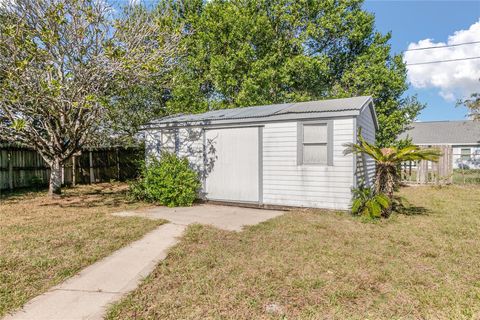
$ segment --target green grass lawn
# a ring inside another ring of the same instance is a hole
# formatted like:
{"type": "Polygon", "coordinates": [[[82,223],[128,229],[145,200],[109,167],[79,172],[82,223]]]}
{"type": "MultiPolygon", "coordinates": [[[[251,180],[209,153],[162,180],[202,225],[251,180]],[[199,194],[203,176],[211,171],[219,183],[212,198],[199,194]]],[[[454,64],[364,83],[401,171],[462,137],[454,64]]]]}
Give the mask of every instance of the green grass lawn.
{"type": "Polygon", "coordinates": [[[480,186],[480,169],[464,169],[466,170],[458,169],[454,169],[453,178],[453,183],[460,184],[479,184],[480,186]]]}
{"type": "Polygon", "coordinates": [[[480,187],[449,186],[440,189],[433,187],[405,187],[400,193],[410,201],[412,215],[394,215],[390,219],[368,224],[346,213],[337,213],[318,210],[298,210],[238,233],[223,231],[209,227],[196,225],[189,228],[184,238],[138,289],[110,309],[108,319],[374,319],[478,319],[480,315],[480,187]]]}
{"type": "Polygon", "coordinates": [[[152,230],[164,222],[137,218],[129,218],[113,217],[108,213],[143,206],[142,204],[132,204],[125,201],[125,184],[101,184],[92,186],[85,186],[66,190],[65,195],[58,199],[51,199],[43,192],[13,194],[0,196],[0,316],[19,307],[31,298],[49,289],[89,265],[152,230]]]}
{"type": "MultiPolygon", "coordinates": [[[[451,178],[451,183],[461,185],[471,185],[473,184],[480,185],[480,169],[454,169],[451,178]]],[[[416,183],[416,169],[411,170],[411,173],[408,169],[402,173],[402,180],[406,182],[411,182],[416,183]]],[[[431,172],[429,176],[429,180],[432,184],[436,181],[435,177],[431,172]]],[[[442,177],[438,180],[443,181],[448,180],[447,177],[442,177]]]]}

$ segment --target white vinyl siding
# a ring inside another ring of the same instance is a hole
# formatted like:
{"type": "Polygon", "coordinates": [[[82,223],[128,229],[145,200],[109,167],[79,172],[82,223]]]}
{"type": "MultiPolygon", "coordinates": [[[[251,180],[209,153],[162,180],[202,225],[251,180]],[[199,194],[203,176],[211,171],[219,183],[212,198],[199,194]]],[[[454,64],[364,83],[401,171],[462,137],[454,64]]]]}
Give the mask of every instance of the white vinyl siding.
{"type": "Polygon", "coordinates": [[[339,209],[348,209],[351,201],[351,188],[353,184],[353,155],[343,155],[344,143],[353,142],[354,122],[353,118],[344,118],[331,121],[333,135],[332,140],[332,146],[333,166],[321,166],[297,165],[298,142],[297,131],[299,127],[297,122],[289,122],[267,123],[263,130],[263,200],[265,204],[324,208],[339,209]]]}
{"type": "Polygon", "coordinates": [[[176,153],[177,149],[177,144],[176,131],[174,130],[162,130],[161,135],[161,151],[163,152],[176,153]]]}
{"type": "MultiPolygon", "coordinates": [[[[344,144],[354,142],[356,121],[354,117],[345,118],[326,120],[328,130],[326,134],[323,129],[315,128],[307,131],[304,136],[300,125],[308,121],[271,122],[262,124],[263,127],[217,129],[207,127],[203,128],[177,128],[177,154],[182,157],[187,157],[192,166],[199,172],[204,184],[203,194],[208,200],[216,197],[209,197],[208,193],[220,195],[219,200],[259,202],[268,205],[276,205],[310,207],[347,210],[351,201],[351,189],[354,185],[354,155],[343,155],[344,144]],[[323,146],[325,139],[330,150],[327,154],[331,159],[331,165],[298,165],[299,140],[302,145],[304,138],[308,142],[317,143],[323,146]],[[215,163],[220,171],[207,178],[216,170],[215,163]],[[218,132],[225,132],[220,138],[218,132]],[[260,179],[253,179],[254,175],[260,179]],[[261,149],[261,153],[255,152],[261,149]]],[[[151,130],[146,134],[147,156],[158,154],[162,140],[171,147],[176,145],[171,143],[171,139],[161,140],[161,130],[151,130]]]]}
{"type": "Polygon", "coordinates": [[[145,153],[147,162],[150,158],[158,158],[160,157],[161,149],[160,143],[161,137],[161,131],[159,130],[148,130],[150,131],[145,131],[145,153]]]}
{"type": "Polygon", "coordinates": [[[192,167],[200,173],[203,169],[203,130],[200,128],[180,128],[175,131],[173,130],[150,130],[145,133],[146,154],[146,158],[154,157],[160,160],[161,152],[164,151],[175,153],[180,157],[186,157],[189,161],[192,167]]]}
{"type": "Polygon", "coordinates": [[[201,177],[203,177],[204,164],[203,149],[203,130],[200,128],[179,128],[178,131],[178,149],[177,153],[179,157],[186,157],[189,161],[192,168],[201,174],[201,177]]]}
{"type": "Polygon", "coordinates": [[[465,165],[469,167],[467,168],[474,169],[480,169],[480,145],[452,145],[452,160],[453,168],[456,169],[465,165]],[[468,153],[468,158],[467,156],[468,153]]]}
{"type": "MultiPolygon", "coordinates": [[[[363,182],[367,186],[372,186],[374,178],[375,172],[375,164],[374,160],[370,157],[362,154],[357,156],[356,166],[356,170],[355,175],[357,179],[357,184],[363,182]]],[[[375,133],[376,133],[374,120],[372,116],[370,108],[366,107],[360,114],[357,118],[357,128],[355,131],[355,136],[356,136],[358,128],[362,127],[362,135],[365,140],[370,143],[375,144],[375,133]]]]}

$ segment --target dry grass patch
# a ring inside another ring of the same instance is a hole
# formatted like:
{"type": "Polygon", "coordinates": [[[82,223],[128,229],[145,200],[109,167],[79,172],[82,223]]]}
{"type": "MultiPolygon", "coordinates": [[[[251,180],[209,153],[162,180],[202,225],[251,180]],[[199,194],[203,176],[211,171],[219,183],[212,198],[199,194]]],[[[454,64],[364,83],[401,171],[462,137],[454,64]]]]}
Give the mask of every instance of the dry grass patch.
{"type": "Polygon", "coordinates": [[[142,286],[110,310],[108,319],[331,319],[390,319],[406,318],[439,319],[468,319],[480,317],[480,188],[452,187],[439,189],[428,187],[404,188],[401,193],[412,202],[411,215],[395,215],[391,219],[373,223],[364,223],[348,214],[309,210],[293,212],[248,229],[240,234],[197,225],[189,228],[183,241],[175,247],[142,286]]]}
{"type": "Polygon", "coordinates": [[[137,218],[125,218],[110,216],[110,212],[136,208],[144,205],[125,202],[126,185],[122,184],[101,184],[92,186],[84,186],[73,189],[66,189],[64,195],[58,199],[50,199],[44,192],[22,193],[0,196],[0,316],[19,307],[28,300],[73,275],[83,268],[104,257],[130,242],[137,239],[164,222],[137,218]]]}

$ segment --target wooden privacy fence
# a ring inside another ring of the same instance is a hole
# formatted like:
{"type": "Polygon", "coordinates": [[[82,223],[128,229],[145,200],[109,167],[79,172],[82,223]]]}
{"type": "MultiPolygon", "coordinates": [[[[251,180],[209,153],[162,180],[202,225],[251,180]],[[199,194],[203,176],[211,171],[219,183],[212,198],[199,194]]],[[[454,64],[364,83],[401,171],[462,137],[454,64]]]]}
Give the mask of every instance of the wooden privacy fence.
{"type": "Polygon", "coordinates": [[[402,163],[401,167],[402,171],[401,176],[403,182],[422,184],[427,184],[431,183],[436,184],[448,184],[452,183],[453,171],[452,146],[446,145],[444,146],[434,146],[442,152],[442,156],[440,157],[438,162],[434,162],[423,160],[414,162],[410,161],[402,163]]]}
{"type": "Polygon", "coordinates": [[[49,167],[38,153],[32,150],[14,147],[4,147],[0,149],[0,190],[19,188],[20,187],[36,186],[43,183],[44,184],[48,183],[48,179],[50,172],[49,167]]]}
{"type": "MultiPolygon", "coordinates": [[[[137,147],[132,148],[116,147],[108,147],[83,150],[80,154],[72,157],[64,163],[62,173],[62,183],[65,185],[102,182],[114,180],[123,181],[134,178],[138,175],[140,161],[144,159],[144,149],[137,147]]],[[[14,189],[25,187],[36,187],[47,185],[49,180],[50,170],[48,166],[42,158],[36,151],[26,148],[5,146],[0,148],[0,190],[14,189]]]]}

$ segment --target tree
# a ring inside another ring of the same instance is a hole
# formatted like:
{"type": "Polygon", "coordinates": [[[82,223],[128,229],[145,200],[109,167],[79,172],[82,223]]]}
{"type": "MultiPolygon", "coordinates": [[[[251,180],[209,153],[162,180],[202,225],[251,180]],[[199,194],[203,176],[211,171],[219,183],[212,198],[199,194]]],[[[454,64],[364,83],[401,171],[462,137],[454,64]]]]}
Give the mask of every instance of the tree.
{"type": "Polygon", "coordinates": [[[470,97],[462,101],[459,101],[458,105],[462,105],[466,106],[469,110],[470,112],[470,116],[473,120],[480,121],[480,93],[472,93],[470,97]]]}
{"type": "Polygon", "coordinates": [[[359,130],[358,137],[358,143],[352,143],[346,144],[346,148],[343,154],[355,154],[359,155],[364,154],[372,158],[376,162],[375,183],[375,194],[386,194],[390,203],[393,203],[393,193],[399,179],[399,166],[402,162],[409,161],[427,160],[436,162],[441,154],[438,149],[420,149],[418,146],[412,145],[402,148],[392,147],[380,147],[369,143],[361,136],[361,130],[359,130]]]}
{"type": "Polygon", "coordinates": [[[39,152],[51,169],[49,193],[53,195],[61,193],[61,164],[100,133],[111,134],[111,112],[126,95],[159,80],[175,64],[176,42],[175,35],[163,33],[152,14],[141,6],[130,7],[121,14],[114,17],[115,12],[104,1],[90,0],[16,0],[0,2],[0,16],[4,22],[0,27],[0,128],[3,139],[22,143],[32,147],[39,152]]]}
{"type": "Polygon", "coordinates": [[[280,0],[214,0],[210,1],[190,0],[179,1],[165,0],[158,6],[170,8],[176,18],[164,22],[180,29],[184,35],[180,45],[187,51],[176,70],[170,99],[167,103],[167,112],[201,112],[211,109],[215,109],[361,95],[373,95],[380,123],[377,139],[382,146],[393,142],[397,136],[418,114],[423,107],[414,97],[405,97],[404,93],[408,87],[406,80],[406,70],[401,55],[391,55],[389,43],[390,34],[382,35],[374,30],[374,15],[362,10],[362,0],[323,1],[300,0],[296,1],[280,0]]]}

